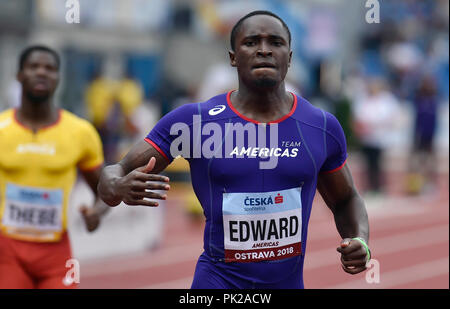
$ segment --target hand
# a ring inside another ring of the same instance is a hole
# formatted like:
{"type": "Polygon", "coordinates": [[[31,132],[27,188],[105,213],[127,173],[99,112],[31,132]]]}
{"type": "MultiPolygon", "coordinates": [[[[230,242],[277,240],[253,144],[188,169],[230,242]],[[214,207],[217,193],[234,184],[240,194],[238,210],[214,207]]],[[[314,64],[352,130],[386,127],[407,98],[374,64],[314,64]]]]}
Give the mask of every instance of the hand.
{"type": "Polygon", "coordinates": [[[84,220],[86,227],[89,232],[96,230],[100,223],[100,216],[96,209],[92,207],[88,207],[84,205],[80,207],[80,212],[84,220]]]}
{"type": "Polygon", "coordinates": [[[149,191],[150,190],[169,190],[170,186],[166,183],[169,182],[169,178],[165,176],[150,173],[155,166],[156,160],[153,156],[149,161],[147,165],[137,168],[118,180],[115,187],[116,194],[122,197],[122,201],[128,205],[138,205],[154,207],[159,206],[158,202],[146,200],[145,198],[166,200],[167,196],[166,194],[161,194],[149,191]],[[167,182],[163,184],[155,182],[167,182]]]}
{"type": "Polygon", "coordinates": [[[363,244],[358,240],[349,238],[346,238],[341,241],[340,245],[336,250],[341,253],[341,261],[343,270],[348,273],[352,274],[356,274],[361,272],[365,270],[366,268],[367,257],[367,253],[365,248],[363,244]]]}

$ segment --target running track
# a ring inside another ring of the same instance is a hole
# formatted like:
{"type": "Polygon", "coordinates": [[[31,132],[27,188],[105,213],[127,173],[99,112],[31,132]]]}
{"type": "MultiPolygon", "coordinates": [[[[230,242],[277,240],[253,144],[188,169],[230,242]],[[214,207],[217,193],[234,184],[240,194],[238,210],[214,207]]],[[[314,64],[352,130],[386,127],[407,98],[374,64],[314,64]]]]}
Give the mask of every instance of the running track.
{"type": "MultiPolygon", "coordinates": [[[[315,289],[357,288],[408,289],[422,288],[424,289],[449,288],[449,216],[448,171],[439,176],[439,188],[435,193],[416,197],[408,197],[400,194],[403,173],[392,171],[387,177],[390,190],[385,198],[366,200],[370,223],[370,245],[374,259],[379,262],[380,282],[370,284],[365,281],[366,273],[351,276],[342,271],[336,249],[340,241],[330,212],[317,194],[315,200],[309,226],[309,234],[304,271],[305,287],[315,289]]],[[[202,253],[203,231],[203,221],[195,222],[185,214],[183,199],[183,189],[179,189],[177,194],[172,190],[167,206],[165,222],[165,238],[161,240],[161,245],[149,252],[94,261],[82,265],[80,288],[161,289],[182,289],[190,287],[197,258],[202,253]]],[[[360,178],[361,173],[356,167],[353,171],[356,181],[360,178]]]]}

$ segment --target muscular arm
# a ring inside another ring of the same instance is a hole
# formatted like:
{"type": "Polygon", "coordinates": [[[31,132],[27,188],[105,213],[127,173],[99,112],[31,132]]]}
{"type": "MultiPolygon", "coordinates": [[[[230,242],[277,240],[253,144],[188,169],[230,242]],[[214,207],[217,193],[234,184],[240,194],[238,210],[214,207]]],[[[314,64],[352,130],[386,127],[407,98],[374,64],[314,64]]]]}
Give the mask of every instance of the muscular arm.
{"type": "Polygon", "coordinates": [[[337,229],[343,240],[338,250],[342,254],[341,259],[345,271],[354,274],[365,270],[366,254],[366,250],[359,241],[350,240],[355,237],[361,237],[368,244],[369,236],[369,227],[368,218],[364,202],[355,188],[350,170],[346,164],[343,168],[338,171],[331,173],[320,173],[318,180],[318,189],[325,202],[330,209],[332,211],[337,229]]]}
{"type": "Polygon", "coordinates": [[[168,190],[168,185],[155,183],[151,181],[168,182],[169,178],[157,174],[164,170],[170,162],[151,145],[144,140],[137,143],[127,154],[121,161],[116,164],[105,167],[101,174],[98,186],[98,193],[101,199],[110,206],[116,206],[123,201],[130,205],[158,206],[156,202],[145,200],[143,198],[148,198],[165,199],[165,196],[152,192],[148,192],[149,189],[156,190],[168,190]],[[151,158],[155,158],[156,160],[153,164],[151,158]]]}
{"type": "Polygon", "coordinates": [[[369,229],[368,218],[364,202],[355,188],[350,170],[346,164],[343,168],[338,171],[331,173],[320,173],[318,180],[318,190],[327,205],[333,213],[337,229],[342,238],[362,237],[367,242],[369,238],[369,229]]]}
{"type": "Polygon", "coordinates": [[[139,167],[144,166],[148,163],[151,157],[155,157],[156,163],[151,173],[157,174],[161,172],[166,168],[169,163],[169,161],[164,157],[151,145],[147,142],[143,140],[137,143],[118,164],[122,167],[124,173],[127,174],[133,170],[139,167]]]}

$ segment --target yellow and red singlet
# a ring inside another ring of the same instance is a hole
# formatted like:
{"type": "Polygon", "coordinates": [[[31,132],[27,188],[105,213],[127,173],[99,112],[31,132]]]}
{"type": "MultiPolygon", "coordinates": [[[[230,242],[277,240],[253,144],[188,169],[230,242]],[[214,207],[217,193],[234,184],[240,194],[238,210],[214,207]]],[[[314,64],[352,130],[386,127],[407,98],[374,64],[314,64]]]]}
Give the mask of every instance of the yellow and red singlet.
{"type": "Polygon", "coordinates": [[[99,167],[103,162],[103,152],[100,138],[96,130],[89,122],[61,109],[56,123],[34,132],[19,122],[16,116],[17,110],[10,109],[0,113],[0,231],[5,236],[15,239],[38,242],[54,242],[60,240],[67,227],[67,213],[69,197],[74,183],[76,179],[77,167],[82,170],[90,170],[99,167]]]}

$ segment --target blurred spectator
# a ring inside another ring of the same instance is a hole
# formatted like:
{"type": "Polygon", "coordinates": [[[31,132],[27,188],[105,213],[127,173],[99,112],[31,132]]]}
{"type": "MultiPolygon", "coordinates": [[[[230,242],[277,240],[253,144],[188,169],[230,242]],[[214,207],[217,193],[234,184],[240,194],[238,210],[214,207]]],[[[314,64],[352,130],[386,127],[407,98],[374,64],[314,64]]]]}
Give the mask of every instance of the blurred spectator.
{"type": "Polygon", "coordinates": [[[431,185],[435,182],[435,168],[436,162],[434,156],[433,146],[437,125],[437,116],[438,104],[436,86],[435,80],[430,75],[423,78],[415,96],[414,103],[415,113],[414,111],[415,120],[413,140],[413,146],[409,164],[410,168],[410,173],[407,182],[407,193],[414,194],[420,193],[422,189],[426,188],[426,184],[431,185]]]}
{"type": "Polygon", "coordinates": [[[117,162],[119,154],[119,144],[122,140],[135,135],[138,131],[133,122],[131,117],[136,109],[143,101],[143,93],[140,85],[127,74],[121,81],[117,82],[109,80],[97,73],[96,73],[93,80],[86,89],[85,98],[89,118],[97,129],[104,145],[105,161],[108,164],[117,162]]]}
{"type": "Polygon", "coordinates": [[[367,88],[367,93],[362,97],[355,101],[354,110],[354,131],[359,140],[367,168],[367,173],[366,171],[368,191],[375,194],[382,192],[382,167],[381,165],[383,152],[387,146],[388,137],[394,125],[397,106],[397,99],[388,91],[384,80],[380,78],[371,78],[368,83],[367,88]]]}
{"type": "Polygon", "coordinates": [[[118,139],[115,132],[114,125],[111,128],[108,121],[111,117],[111,111],[114,105],[114,89],[113,82],[107,79],[100,74],[100,72],[95,72],[92,81],[88,86],[85,93],[85,100],[88,117],[98,131],[101,138],[104,149],[105,164],[109,164],[115,160],[114,156],[116,144],[118,139]]]}
{"type": "Polygon", "coordinates": [[[91,82],[86,89],[85,94],[85,98],[87,113],[88,117],[97,129],[101,128],[104,124],[108,115],[110,109],[114,102],[114,89],[113,82],[107,79],[100,74],[100,72],[94,72],[91,82]]]}
{"type": "Polygon", "coordinates": [[[132,78],[130,74],[128,74],[119,82],[115,92],[117,102],[119,103],[124,118],[125,124],[125,128],[126,132],[130,135],[135,135],[138,131],[131,118],[131,117],[138,106],[140,106],[143,100],[143,91],[140,85],[137,81],[132,78]]]}

